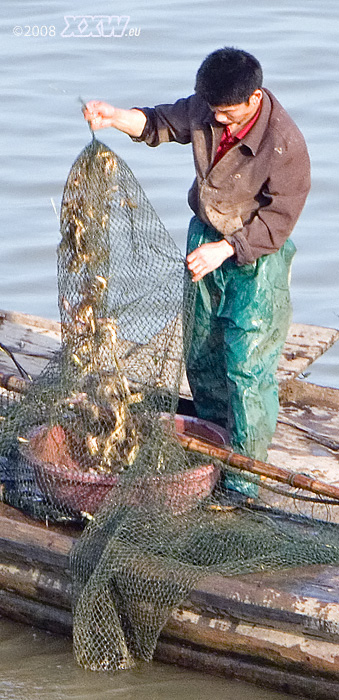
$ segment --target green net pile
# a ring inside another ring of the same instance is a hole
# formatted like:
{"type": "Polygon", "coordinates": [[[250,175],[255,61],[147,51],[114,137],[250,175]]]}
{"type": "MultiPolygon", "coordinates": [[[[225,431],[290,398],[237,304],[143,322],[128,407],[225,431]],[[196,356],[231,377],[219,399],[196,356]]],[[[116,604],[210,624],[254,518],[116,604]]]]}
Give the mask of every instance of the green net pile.
{"type": "Polygon", "coordinates": [[[184,260],[127,165],[95,137],[74,163],[65,186],[61,212],[61,241],[58,251],[59,303],[62,327],[62,345],[58,353],[22,399],[9,407],[1,424],[1,474],[7,502],[43,520],[81,522],[85,528],[71,555],[74,596],[74,645],[76,657],[83,667],[95,670],[114,670],[131,667],[137,659],[151,660],[161,630],[173,608],[183,601],[200,578],[211,571],[233,575],[289,566],[339,562],[338,526],[303,517],[289,517],[261,506],[231,507],[222,505],[221,475],[229,466],[180,446],[175,433],[193,430],[215,442],[223,440],[223,431],[216,426],[200,425],[175,417],[186,351],[189,347],[194,311],[194,287],[187,274],[184,260]]]}

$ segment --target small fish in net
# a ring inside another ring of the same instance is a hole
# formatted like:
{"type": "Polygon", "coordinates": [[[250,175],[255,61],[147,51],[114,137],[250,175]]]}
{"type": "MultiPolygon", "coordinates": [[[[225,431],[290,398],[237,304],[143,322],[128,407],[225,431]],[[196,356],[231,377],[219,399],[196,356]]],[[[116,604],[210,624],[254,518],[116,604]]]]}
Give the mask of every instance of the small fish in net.
{"type": "Polygon", "coordinates": [[[93,513],[109,489],[116,484],[118,475],[131,467],[153,428],[153,417],[163,411],[174,414],[183,366],[183,345],[190,323],[189,315],[181,314],[186,298],[194,299],[193,287],[188,282],[184,259],[163,226],[127,165],[105,145],[94,138],[73,164],[65,185],[61,208],[61,241],[58,248],[58,278],[62,339],[61,350],[33,385],[5,429],[13,460],[18,464],[18,489],[26,492],[26,505],[31,491],[31,512],[40,518],[41,508],[35,509],[35,496],[41,488],[63,513],[63,518],[75,511],[93,513]]]}

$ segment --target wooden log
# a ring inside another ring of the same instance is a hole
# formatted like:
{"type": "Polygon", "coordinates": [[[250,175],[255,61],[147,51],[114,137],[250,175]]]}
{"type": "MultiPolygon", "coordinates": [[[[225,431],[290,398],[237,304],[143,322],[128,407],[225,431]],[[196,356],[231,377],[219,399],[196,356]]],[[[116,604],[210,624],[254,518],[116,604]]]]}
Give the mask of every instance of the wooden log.
{"type": "Polygon", "coordinates": [[[24,598],[17,594],[0,589],[0,614],[15,620],[26,624],[33,625],[52,632],[69,636],[72,634],[72,625],[73,621],[71,612],[49,605],[44,604],[27,598],[24,598]]]}
{"type": "Polygon", "coordinates": [[[38,567],[42,565],[61,570],[67,570],[69,566],[69,554],[74,541],[73,538],[60,532],[55,532],[49,528],[45,528],[10,519],[0,515],[0,548],[2,553],[13,561],[24,561],[28,563],[36,563],[38,567]]]}
{"type": "Polygon", "coordinates": [[[189,598],[182,605],[204,615],[211,610],[222,619],[224,613],[234,619],[250,622],[277,629],[283,629],[339,644],[339,600],[338,596],[339,568],[333,565],[325,566],[312,566],[298,567],[275,571],[260,572],[230,577],[218,574],[205,575],[190,592],[189,598]]]}
{"type": "Polygon", "coordinates": [[[274,626],[270,627],[264,624],[248,622],[233,617],[233,615],[193,611],[183,606],[173,611],[164,629],[165,635],[183,643],[188,641],[198,646],[225,653],[242,654],[251,657],[258,657],[282,667],[297,665],[301,668],[310,672],[328,673],[336,676],[339,682],[339,644],[306,635],[299,630],[274,626]]]}
{"type": "Polygon", "coordinates": [[[298,696],[312,700],[338,700],[339,694],[339,682],[327,676],[315,676],[311,674],[300,673],[295,669],[283,669],[270,665],[262,663],[259,659],[249,660],[237,655],[227,655],[209,651],[205,648],[200,648],[179,644],[171,640],[161,637],[157,645],[154,658],[162,662],[174,664],[204,672],[224,676],[228,678],[251,683],[269,689],[298,696]]]}
{"type": "Polygon", "coordinates": [[[21,562],[0,561],[0,588],[17,593],[21,596],[36,600],[42,603],[45,603],[70,610],[72,602],[72,584],[69,576],[63,574],[63,572],[58,573],[36,566],[31,566],[21,562]]]}
{"type": "Polygon", "coordinates": [[[219,447],[206,442],[202,440],[178,433],[175,434],[179,441],[186,449],[213,457],[239,469],[251,473],[269,478],[276,481],[290,485],[292,488],[306,490],[321,496],[339,501],[339,488],[325,483],[303,474],[293,472],[289,470],[235,453],[231,448],[219,447]]]}

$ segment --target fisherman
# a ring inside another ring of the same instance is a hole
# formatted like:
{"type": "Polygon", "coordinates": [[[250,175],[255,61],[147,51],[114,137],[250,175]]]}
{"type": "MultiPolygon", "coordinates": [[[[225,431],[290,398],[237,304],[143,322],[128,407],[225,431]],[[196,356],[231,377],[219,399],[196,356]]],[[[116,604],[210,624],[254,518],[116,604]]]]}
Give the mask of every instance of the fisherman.
{"type": "MultiPolygon", "coordinates": [[[[267,449],[275,430],[279,405],[276,372],[291,318],[289,287],[290,266],[296,248],[289,237],[303,207],[310,188],[310,165],[304,138],[295,124],[272,93],[262,86],[262,70],[257,58],[242,50],[226,47],[209,54],[197,71],[195,93],[172,104],[162,104],[152,108],[119,109],[101,101],[89,101],[84,114],[93,129],[114,127],[151,146],[166,142],[192,143],[196,177],[188,195],[189,204],[194,213],[189,226],[187,246],[187,266],[197,287],[197,294],[192,342],[187,360],[187,374],[198,416],[224,426],[234,451],[265,461],[267,449]]],[[[240,476],[229,475],[223,486],[244,498],[257,496],[257,486],[240,476]]]]}

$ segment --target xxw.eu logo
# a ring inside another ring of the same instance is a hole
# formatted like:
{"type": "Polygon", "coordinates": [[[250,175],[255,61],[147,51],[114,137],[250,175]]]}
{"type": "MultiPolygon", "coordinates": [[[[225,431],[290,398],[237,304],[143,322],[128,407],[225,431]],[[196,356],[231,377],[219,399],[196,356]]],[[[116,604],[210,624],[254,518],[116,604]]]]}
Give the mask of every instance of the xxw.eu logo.
{"type": "MultiPolygon", "coordinates": [[[[60,35],[64,37],[121,37],[127,34],[131,34],[131,29],[128,33],[126,30],[130,17],[128,16],[107,16],[101,15],[91,16],[88,15],[84,16],[64,16],[66,25],[60,35]]],[[[138,35],[139,30],[133,29],[133,35],[138,35]]]]}

